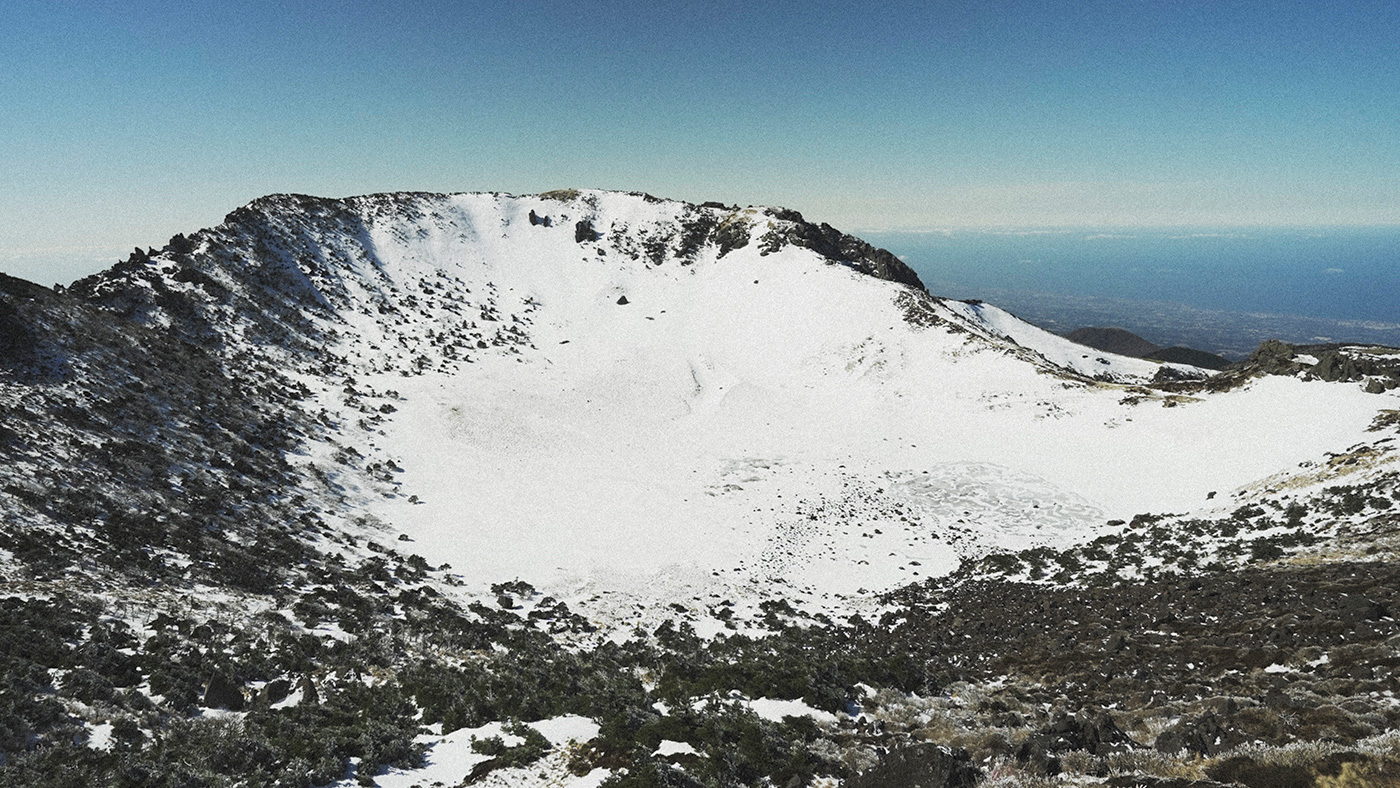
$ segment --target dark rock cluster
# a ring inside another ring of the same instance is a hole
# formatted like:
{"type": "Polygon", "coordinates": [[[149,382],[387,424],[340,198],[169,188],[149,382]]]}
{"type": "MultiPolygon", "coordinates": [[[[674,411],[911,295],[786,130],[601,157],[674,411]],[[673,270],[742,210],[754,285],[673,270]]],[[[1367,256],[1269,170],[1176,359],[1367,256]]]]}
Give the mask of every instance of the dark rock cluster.
{"type": "Polygon", "coordinates": [[[829,259],[843,263],[874,277],[900,283],[921,290],[926,289],[917,274],[891,252],[875,247],[856,237],[845,234],[825,223],[819,225],[808,222],[798,212],[787,209],[770,209],[769,215],[782,221],[763,236],[760,242],[764,253],[770,253],[787,244],[808,248],[829,259]]]}

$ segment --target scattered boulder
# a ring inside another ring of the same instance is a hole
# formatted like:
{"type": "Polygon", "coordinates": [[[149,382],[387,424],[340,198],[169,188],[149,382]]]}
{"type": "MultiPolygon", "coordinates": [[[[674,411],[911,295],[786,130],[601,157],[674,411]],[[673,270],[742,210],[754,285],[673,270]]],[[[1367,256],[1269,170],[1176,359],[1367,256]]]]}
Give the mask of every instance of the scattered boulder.
{"type": "Polygon", "coordinates": [[[1246,363],[1264,374],[1291,375],[1301,369],[1301,365],[1293,361],[1296,352],[1292,346],[1279,340],[1271,339],[1262,343],[1249,358],[1246,363]]]}
{"type": "Polygon", "coordinates": [[[1109,788],[1233,788],[1235,787],[1211,780],[1195,780],[1184,778],[1162,778],[1135,774],[1110,777],[1106,783],[1109,788]]]}
{"type": "Polygon", "coordinates": [[[582,219],[575,224],[575,243],[593,242],[601,238],[601,234],[596,231],[590,219],[582,219]]]}
{"type": "Polygon", "coordinates": [[[1318,363],[1314,365],[1311,371],[1313,375],[1322,380],[1330,382],[1350,381],[1360,379],[1363,375],[1363,371],[1355,358],[1335,350],[1330,350],[1318,356],[1318,363]]]}
{"type": "Polygon", "coordinates": [[[850,788],[973,788],[981,778],[981,773],[965,750],[950,750],[932,743],[922,743],[895,748],[885,753],[874,766],[844,783],[850,788]]]}
{"type": "Polygon", "coordinates": [[[891,252],[873,246],[853,236],[847,235],[824,223],[819,225],[807,223],[799,212],[787,209],[769,208],[767,214],[791,224],[772,227],[760,240],[760,254],[764,255],[776,252],[787,244],[809,249],[833,261],[841,263],[870,276],[907,285],[917,290],[926,292],[924,285],[916,273],[891,252]]]}
{"type": "Polygon", "coordinates": [[[221,673],[216,673],[210,678],[203,696],[202,705],[207,708],[223,709],[231,711],[240,711],[244,709],[245,699],[240,686],[221,673]]]}
{"type": "Polygon", "coordinates": [[[1111,752],[1121,751],[1137,744],[1120,729],[1110,715],[1100,710],[1085,710],[1075,715],[1060,714],[1036,733],[1029,737],[1018,753],[1018,760],[1036,764],[1049,775],[1059,772],[1057,759],[1050,757],[1048,753],[1082,750],[1098,756],[1106,755],[1111,752]]]}
{"type": "Polygon", "coordinates": [[[1227,747],[1227,732],[1220,720],[1214,713],[1207,713],[1194,719],[1183,719],[1175,725],[1159,734],[1154,744],[1154,749],[1165,754],[1175,754],[1185,751],[1199,755],[1214,755],[1227,747]]]}
{"type": "Polygon", "coordinates": [[[306,704],[315,704],[319,703],[319,693],[314,683],[309,676],[303,676],[300,681],[299,685],[299,689],[301,693],[301,703],[306,704]]]}
{"type": "Polygon", "coordinates": [[[1246,786],[1250,788],[1313,788],[1323,785],[1395,785],[1394,781],[1379,782],[1363,778],[1352,781],[1336,781],[1335,778],[1348,774],[1355,775],[1367,770],[1354,768],[1370,762],[1369,758],[1357,752],[1337,752],[1322,756],[1310,763],[1280,763],[1257,760],[1248,756],[1237,756],[1228,758],[1207,768],[1207,774],[1213,779],[1226,783],[1246,786]]]}
{"type": "Polygon", "coordinates": [[[281,702],[289,696],[292,686],[291,681],[283,677],[269,682],[258,692],[257,704],[264,707],[281,702]]]}
{"type": "Polygon", "coordinates": [[[628,299],[624,294],[617,299],[616,304],[619,305],[626,305],[630,303],[628,299]]]}

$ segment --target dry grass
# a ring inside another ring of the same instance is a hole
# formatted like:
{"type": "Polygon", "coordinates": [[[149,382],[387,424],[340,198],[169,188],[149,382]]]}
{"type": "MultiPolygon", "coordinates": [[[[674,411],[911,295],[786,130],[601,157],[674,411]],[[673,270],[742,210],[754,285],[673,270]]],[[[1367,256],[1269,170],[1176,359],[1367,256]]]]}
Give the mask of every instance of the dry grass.
{"type": "Polygon", "coordinates": [[[1204,769],[1205,761],[1194,755],[1183,756],[1171,755],[1148,749],[1135,749],[1109,754],[1106,759],[1110,775],[1130,775],[1139,774],[1162,778],[1201,779],[1205,777],[1204,769]]]}
{"type": "Polygon", "coordinates": [[[1368,427],[1368,431],[1376,432],[1391,428],[1400,428],[1400,410],[1386,409],[1380,411],[1374,418],[1372,424],[1368,427]]]}
{"type": "Polygon", "coordinates": [[[580,191],[576,189],[563,189],[547,191],[538,195],[540,198],[566,202],[577,199],[580,195],[580,191]]]}

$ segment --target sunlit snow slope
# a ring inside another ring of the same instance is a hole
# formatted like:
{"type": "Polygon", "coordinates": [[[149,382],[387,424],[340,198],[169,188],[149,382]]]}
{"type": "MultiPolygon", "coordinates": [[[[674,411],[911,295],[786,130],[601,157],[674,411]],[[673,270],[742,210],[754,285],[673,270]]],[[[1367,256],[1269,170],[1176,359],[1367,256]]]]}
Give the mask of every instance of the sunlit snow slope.
{"type": "MultiPolygon", "coordinates": [[[[315,441],[301,462],[335,470],[400,547],[453,567],[472,590],[517,577],[573,603],[603,594],[611,609],[757,591],[832,605],[954,568],[959,557],[1002,546],[1065,542],[1138,512],[1187,511],[1254,480],[1355,443],[1389,395],[1277,377],[1197,400],[1168,397],[1141,387],[1159,368],[1153,362],[1103,355],[1041,331],[992,306],[934,299],[916,287],[872,276],[870,260],[841,259],[841,246],[790,212],[691,205],[619,193],[571,192],[535,197],[492,195],[384,195],[341,201],[270,197],[235,214],[242,244],[283,266],[277,277],[302,295],[283,322],[314,324],[337,362],[298,370],[335,430],[315,441]]],[[[232,312],[222,330],[256,343],[256,328],[232,312]]],[[[200,236],[206,248],[234,231],[218,227],[200,236]]],[[[236,260],[224,270],[224,287],[240,288],[236,260]]]]}

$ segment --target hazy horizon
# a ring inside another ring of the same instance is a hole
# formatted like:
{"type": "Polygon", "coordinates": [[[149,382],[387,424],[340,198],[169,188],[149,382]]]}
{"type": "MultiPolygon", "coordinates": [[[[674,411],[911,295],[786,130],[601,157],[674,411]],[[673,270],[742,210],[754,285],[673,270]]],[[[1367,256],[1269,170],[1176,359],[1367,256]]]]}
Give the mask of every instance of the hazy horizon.
{"type": "MultiPolygon", "coordinates": [[[[831,224],[840,230],[872,242],[887,236],[944,236],[957,233],[997,235],[1048,235],[1182,232],[1186,233],[1315,232],[1400,229],[1400,219],[1394,222],[1311,224],[1080,224],[1076,225],[992,224],[958,224],[946,223],[909,227],[847,226],[795,205],[761,203],[766,206],[790,208],[799,211],[810,221],[831,224]]],[[[0,273],[46,285],[69,284],[77,279],[105,270],[125,258],[136,248],[161,248],[175,233],[188,234],[217,226],[228,213],[265,194],[228,207],[214,219],[200,225],[180,227],[167,234],[140,239],[132,243],[80,245],[57,244],[30,248],[0,248],[0,273]]],[[[681,198],[666,194],[656,194],[660,197],[698,203],[706,200],[681,198]]],[[[340,195],[314,195],[336,199],[372,192],[340,195]]],[[[481,189],[472,191],[505,191],[498,189],[481,189]]],[[[739,201],[731,204],[760,204],[739,201]]],[[[618,189],[622,191],[642,191],[637,189],[618,189]]],[[[562,188],[592,188],[566,186],[562,188]]]]}
{"type": "Polygon", "coordinates": [[[659,5],[631,0],[565,8],[524,3],[413,1],[387,5],[360,0],[310,6],[261,0],[240,3],[74,0],[6,4],[0,16],[0,271],[27,257],[38,267],[26,277],[60,282],[105,256],[216,224],[232,209],[268,193],[295,192],[334,196],[401,190],[538,192],[567,186],[638,190],[683,200],[787,206],[846,230],[946,227],[1400,225],[1400,56],[1393,44],[1400,6],[1365,0],[1314,6],[1292,3],[893,3],[871,10],[838,3],[659,5]]]}

